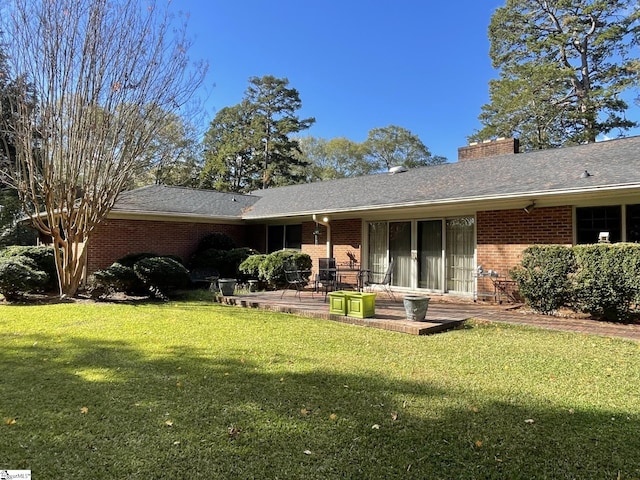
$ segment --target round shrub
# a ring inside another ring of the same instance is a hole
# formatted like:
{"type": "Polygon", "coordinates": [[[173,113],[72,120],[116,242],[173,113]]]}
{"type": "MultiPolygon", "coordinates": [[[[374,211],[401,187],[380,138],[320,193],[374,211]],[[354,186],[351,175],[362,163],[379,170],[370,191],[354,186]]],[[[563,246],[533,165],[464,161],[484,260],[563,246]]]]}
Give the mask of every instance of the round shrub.
{"type": "Polygon", "coordinates": [[[137,253],[129,254],[119,259],[114,262],[123,266],[131,268],[139,261],[144,259],[151,258],[155,258],[161,256],[155,253],[146,252],[137,253]]]}
{"type": "Polygon", "coordinates": [[[260,272],[260,268],[262,263],[268,255],[264,254],[252,254],[245,259],[238,267],[239,271],[244,274],[249,278],[265,280],[266,279],[261,278],[260,272]]]}
{"type": "Polygon", "coordinates": [[[105,269],[94,272],[93,277],[93,284],[91,290],[98,295],[103,295],[121,292],[133,295],[142,295],[148,291],[145,286],[135,273],[132,267],[126,266],[117,262],[105,269]]]}
{"type": "Polygon", "coordinates": [[[510,275],[517,283],[519,293],[532,308],[539,312],[547,314],[552,312],[569,303],[571,299],[571,284],[569,276],[576,270],[576,263],[574,254],[571,248],[558,245],[539,245],[529,247],[524,250],[521,265],[511,270],[510,275]]]}
{"type": "Polygon", "coordinates": [[[0,258],[27,257],[33,261],[37,270],[44,271],[47,275],[47,283],[40,288],[46,291],[55,289],[57,286],[57,271],[54,254],[54,248],[50,246],[9,246],[0,251],[0,258]]]}
{"type": "Polygon", "coordinates": [[[25,294],[43,290],[49,279],[47,273],[38,269],[36,263],[31,259],[25,256],[16,256],[5,259],[0,262],[0,293],[9,301],[21,299],[25,294]]]}
{"type": "Polygon", "coordinates": [[[629,319],[632,307],[639,297],[640,255],[640,246],[635,244],[624,244],[599,244],[574,246],[578,266],[578,270],[573,279],[574,287],[574,306],[576,310],[610,321],[625,321],[629,319]]]}
{"type": "Polygon", "coordinates": [[[190,284],[189,272],[180,262],[168,257],[143,258],[134,265],[133,269],[136,274],[148,288],[152,295],[158,298],[167,299],[171,293],[178,289],[186,288],[190,284]]]}
{"type": "Polygon", "coordinates": [[[294,250],[281,250],[267,255],[259,267],[260,278],[276,288],[286,284],[285,273],[285,269],[292,265],[299,270],[310,270],[312,266],[312,261],[310,255],[294,250]]]}
{"type": "Polygon", "coordinates": [[[230,250],[236,248],[235,241],[228,235],[224,233],[218,232],[214,232],[203,237],[199,242],[197,247],[196,252],[199,252],[212,249],[219,250],[230,250]]]}
{"type": "Polygon", "coordinates": [[[249,248],[244,247],[240,248],[234,248],[230,250],[210,249],[198,252],[190,258],[189,265],[192,270],[205,268],[214,269],[219,273],[220,278],[237,278],[239,273],[239,266],[246,258],[257,252],[249,248]]]}

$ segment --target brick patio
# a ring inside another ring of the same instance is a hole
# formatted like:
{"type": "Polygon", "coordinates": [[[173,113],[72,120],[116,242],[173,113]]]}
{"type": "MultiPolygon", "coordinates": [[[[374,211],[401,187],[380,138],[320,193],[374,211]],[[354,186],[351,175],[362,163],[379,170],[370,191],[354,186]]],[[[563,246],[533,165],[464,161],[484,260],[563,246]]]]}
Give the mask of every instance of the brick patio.
{"type": "Polygon", "coordinates": [[[395,301],[382,293],[378,293],[376,300],[375,317],[363,319],[329,313],[329,304],[322,293],[316,293],[306,290],[298,296],[294,290],[289,290],[282,295],[282,291],[274,291],[250,293],[227,297],[215,296],[216,302],[248,308],[256,308],[345,323],[416,335],[424,335],[436,333],[460,327],[466,320],[472,319],[525,325],[549,329],[625,338],[640,341],[640,324],[621,324],[577,318],[568,318],[533,314],[524,309],[520,305],[506,304],[477,303],[463,300],[454,301],[437,295],[429,295],[432,299],[424,322],[406,321],[401,294],[397,294],[395,301]]]}

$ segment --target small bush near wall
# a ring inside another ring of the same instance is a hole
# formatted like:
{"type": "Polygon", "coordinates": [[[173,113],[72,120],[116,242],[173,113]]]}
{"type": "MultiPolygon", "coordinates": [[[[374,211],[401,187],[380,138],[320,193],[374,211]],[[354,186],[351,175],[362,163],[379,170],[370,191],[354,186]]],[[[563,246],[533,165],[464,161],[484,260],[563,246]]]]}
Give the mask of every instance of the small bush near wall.
{"type": "Polygon", "coordinates": [[[189,262],[190,269],[204,269],[202,268],[215,269],[219,274],[220,278],[236,278],[241,277],[239,269],[239,265],[247,258],[257,252],[249,248],[243,247],[241,248],[235,248],[228,250],[222,250],[213,248],[198,252],[193,255],[189,262]]]}
{"type": "Polygon", "coordinates": [[[260,269],[261,265],[267,256],[266,254],[253,254],[246,258],[239,266],[239,271],[245,275],[250,279],[256,279],[265,280],[260,277],[260,269]]]}
{"type": "Polygon", "coordinates": [[[0,260],[0,293],[9,301],[21,299],[26,294],[42,290],[47,285],[49,278],[48,274],[42,270],[38,269],[36,262],[25,256],[14,256],[0,260]]]}
{"type": "Polygon", "coordinates": [[[47,291],[57,289],[57,272],[54,255],[53,247],[47,246],[10,246],[0,250],[0,258],[26,257],[33,261],[36,269],[47,273],[47,282],[39,288],[47,291]]]}
{"type": "Polygon", "coordinates": [[[296,250],[280,250],[267,255],[261,263],[259,267],[259,273],[260,279],[266,282],[273,287],[278,287],[286,284],[285,273],[285,268],[289,265],[295,265],[297,269],[304,271],[310,271],[312,267],[312,259],[308,254],[300,252],[296,250]]]}
{"type": "Polygon", "coordinates": [[[144,258],[134,265],[133,269],[136,275],[147,287],[154,297],[164,299],[168,299],[171,293],[177,290],[186,288],[190,284],[189,272],[184,266],[173,258],[166,257],[144,258]]]}
{"type": "Polygon", "coordinates": [[[531,246],[524,251],[521,265],[510,272],[511,276],[517,282],[519,292],[530,306],[541,313],[550,313],[563,306],[568,307],[577,312],[587,313],[594,317],[610,321],[628,321],[640,303],[640,244],[611,244],[580,245],[569,248],[561,246],[531,246]]]}
{"type": "Polygon", "coordinates": [[[218,232],[214,232],[203,237],[199,242],[197,247],[196,252],[199,252],[211,249],[220,250],[225,250],[225,251],[234,249],[236,246],[235,241],[228,235],[224,233],[218,232]]]}
{"type": "Polygon", "coordinates": [[[510,272],[511,277],[517,282],[519,292],[531,307],[542,313],[550,313],[565,305],[571,294],[571,284],[568,276],[576,270],[576,264],[574,254],[571,248],[555,245],[540,245],[526,248],[523,252],[523,258],[521,264],[510,272]]]}
{"type": "Polygon", "coordinates": [[[155,298],[167,299],[175,290],[186,288],[190,282],[188,270],[177,260],[170,256],[161,256],[146,254],[134,254],[121,259],[124,263],[116,262],[108,268],[94,272],[90,289],[94,297],[104,296],[116,293],[124,293],[130,295],[143,295],[150,294],[155,298]]]}
{"type": "Polygon", "coordinates": [[[573,286],[573,305],[576,310],[610,321],[625,321],[629,319],[632,307],[638,303],[640,292],[640,245],[634,244],[597,244],[595,245],[580,245],[574,247],[578,268],[576,275],[572,278],[573,286]]]}
{"type": "Polygon", "coordinates": [[[146,293],[146,288],[142,283],[135,273],[132,266],[128,266],[115,262],[108,268],[94,272],[90,289],[93,296],[101,296],[119,292],[131,295],[142,295],[146,293]]]}

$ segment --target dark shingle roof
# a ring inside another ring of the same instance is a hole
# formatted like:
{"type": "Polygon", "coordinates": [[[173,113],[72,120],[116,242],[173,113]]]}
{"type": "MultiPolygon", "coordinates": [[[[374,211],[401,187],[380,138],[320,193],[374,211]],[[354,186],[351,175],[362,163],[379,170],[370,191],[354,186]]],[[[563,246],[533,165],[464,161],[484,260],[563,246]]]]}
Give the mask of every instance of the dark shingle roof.
{"type": "Polygon", "coordinates": [[[375,175],[288,186],[258,191],[245,195],[154,185],[123,193],[117,202],[114,212],[132,212],[199,216],[210,218],[263,219],[331,212],[344,212],[406,206],[433,205],[466,201],[511,198],[525,196],[575,193],[626,186],[640,188],[640,136],[578,146],[516,154],[503,155],[412,169],[404,173],[375,175]],[[580,176],[587,170],[591,176],[584,178],[580,176]]]}
{"type": "Polygon", "coordinates": [[[625,185],[640,185],[640,136],[571,147],[497,156],[413,169],[403,173],[375,175],[290,186],[254,193],[262,198],[245,213],[244,218],[257,218],[325,212],[335,212],[412,205],[445,203],[475,199],[479,200],[567,192],[576,192],[625,185]],[[592,174],[587,178],[580,178],[585,170],[592,174]]]}
{"type": "Polygon", "coordinates": [[[112,212],[168,214],[172,215],[199,216],[213,218],[231,218],[240,219],[244,210],[251,206],[259,199],[255,196],[226,193],[210,190],[206,190],[158,185],[152,185],[121,193],[112,212]]]}

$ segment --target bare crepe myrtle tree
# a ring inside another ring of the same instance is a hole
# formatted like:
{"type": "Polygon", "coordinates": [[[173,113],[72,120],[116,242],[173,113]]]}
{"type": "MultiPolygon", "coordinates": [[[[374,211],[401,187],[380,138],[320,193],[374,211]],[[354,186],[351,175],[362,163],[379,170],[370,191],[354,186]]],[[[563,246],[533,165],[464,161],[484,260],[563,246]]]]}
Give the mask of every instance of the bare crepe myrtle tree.
{"type": "Polygon", "coordinates": [[[13,104],[11,132],[16,140],[16,166],[8,172],[10,182],[18,191],[25,211],[38,231],[51,238],[55,248],[61,296],[75,296],[82,280],[87,260],[87,245],[95,229],[106,216],[136,170],[136,165],[165,121],[162,111],[168,116],[183,111],[204,79],[207,66],[203,63],[192,64],[186,55],[190,44],[186,35],[186,23],[170,13],[168,1],[162,7],[154,0],[10,0],[5,11],[0,29],[8,49],[7,56],[13,74],[25,79],[25,91],[13,104]],[[27,86],[35,92],[35,101],[27,86]]]}

